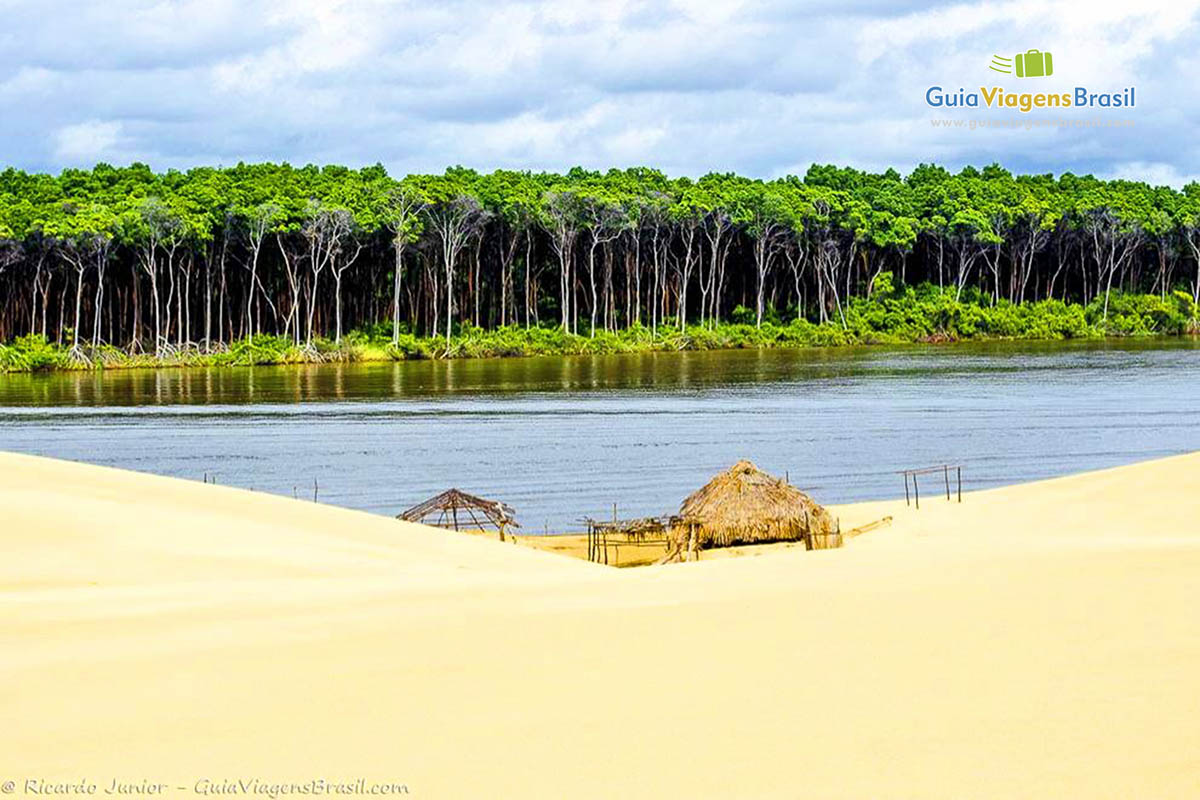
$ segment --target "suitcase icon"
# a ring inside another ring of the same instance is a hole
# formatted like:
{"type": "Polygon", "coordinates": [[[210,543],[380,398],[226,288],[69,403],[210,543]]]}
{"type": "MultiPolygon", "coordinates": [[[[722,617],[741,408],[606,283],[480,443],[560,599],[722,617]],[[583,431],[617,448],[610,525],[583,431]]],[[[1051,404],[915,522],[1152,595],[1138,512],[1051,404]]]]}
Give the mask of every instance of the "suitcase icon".
{"type": "Polygon", "coordinates": [[[1049,76],[1053,74],[1053,67],[1052,54],[1048,52],[1042,52],[1036,49],[1030,49],[1025,53],[1016,55],[1014,60],[1017,77],[1038,77],[1049,76]]]}

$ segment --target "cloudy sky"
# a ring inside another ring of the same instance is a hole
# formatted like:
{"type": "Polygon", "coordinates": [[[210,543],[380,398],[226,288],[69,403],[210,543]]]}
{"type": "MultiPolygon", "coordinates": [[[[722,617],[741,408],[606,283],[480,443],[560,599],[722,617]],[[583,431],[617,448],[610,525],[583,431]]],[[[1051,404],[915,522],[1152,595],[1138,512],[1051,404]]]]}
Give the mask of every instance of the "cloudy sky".
{"type": "Polygon", "coordinates": [[[736,2],[606,0],[394,2],[382,0],[262,1],[0,0],[0,163],[53,172],[67,166],[143,161],[158,169],[263,160],[361,165],[381,162],[393,173],[440,171],[447,165],[541,169],[650,165],[678,175],[730,170],[763,178],[803,171],[813,162],[906,170],[925,160],[956,167],[998,161],[1017,171],[1089,172],[1176,184],[1200,176],[1197,0],[1056,3],[1043,0],[932,4],[859,0],[736,2]],[[1135,123],[1123,129],[934,129],[932,118],[1018,118],[1015,111],[938,112],[925,104],[925,90],[934,83],[952,90],[998,84],[1012,90],[1111,91],[1137,86],[1137,107],[1131,111],[1072,112],[1072,118],[1125,118],[1135,123]],[[992,54],[1011,55],[1033,47],[1054,53],[1054,77],[1020,80],[988,71],[992,54]]]}

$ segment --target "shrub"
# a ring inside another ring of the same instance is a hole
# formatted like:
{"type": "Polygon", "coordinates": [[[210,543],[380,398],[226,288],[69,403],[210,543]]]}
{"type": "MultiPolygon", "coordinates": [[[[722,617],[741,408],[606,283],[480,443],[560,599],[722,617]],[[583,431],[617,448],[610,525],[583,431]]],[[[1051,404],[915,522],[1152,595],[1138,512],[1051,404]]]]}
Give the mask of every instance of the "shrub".
{"type": "Polygon", "coordinates": [[[208,362],[216,365],[239,366],[268,365],[272,364],[293,363],[305,360],[289,338],[265,334],[258,334],[253,336],[233,342],[227,352],[211,355],[208,362]]]}
{"type": "Polygon", "coordinates": [[[1085,306],[1048,299],[1019,305],[997,300],[971,286],[957,299],[955,289],[930,285],[895,287],[891,273],[877,275],[872,298],[852,297],[834,317],[822,324],[801,318],[782,322],[773,307],[767,308],[760,328],[754,311],[739,304],[725,322],[692,324],[682,331],[667,318],[653,331],[641,323],[613,332],[597,329],[593,335],[576,335],[551,322],[532,328],[509,325],[488,331],[465,321],[457,325],[448,345],[443,336],[419,336],[403,324],[397,342],[393,343],[391,323],[380,323],[347,333],[340,343],[321,338],[299,348],[287,337],[263,334],[233,342],[226,351],[205,353],[190,345],[159,358],[147,353],[131,354],[107,345],[75,353],[38,335],[23,336],[0,348],[0,371],[205,365],[241,366],[329,361],[355,361],[625,353],[653,351],[783,347],[821,347],[987,338],[1053,339],[1200,333],[1197,305],[1189,293],[1180,291],[1169,296],[1111,293],[1106,321],[1102,297],[1085,306]]]}
{"type": "Polygon", "coordinates": [[[0,346],[0,369],[11,372],[24,371],[28,372],[67,368],[71,366],[67,351],[57,345],[51,343],[42,334],[30,334],[15,339],[11,345],[0,346]]]}
{"type": "Polygon", "coordinates": [[[734,324],[751,325],[755,325],[757,318],[756,311],[739,304],[735,307],[730,315],[730,319],[734,324]]]}

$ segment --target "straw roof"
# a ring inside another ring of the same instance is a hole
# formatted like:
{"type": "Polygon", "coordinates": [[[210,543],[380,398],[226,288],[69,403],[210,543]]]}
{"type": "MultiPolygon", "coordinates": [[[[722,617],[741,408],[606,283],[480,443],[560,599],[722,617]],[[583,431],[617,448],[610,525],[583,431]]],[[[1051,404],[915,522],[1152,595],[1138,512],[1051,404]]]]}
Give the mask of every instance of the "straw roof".
{"type": "Polygon", "coordinates": [[[515,520],[515,512],[511,507],[501,502],[482,498],[453,488],[397,514],[397,519],[457,529],[461,526],[483,529],[485,522],[502,531],[506,526],[519,527],[515,520]]]}
{"type": "Polygon", "coordinates": [[[771,541],[802,540],[810,533],[815,537],[823,537],[835,533],[836,522],[832,515],[803,492],[783,480],[765,473],[750,461],[741,460],[684,500],[680,509],[681,524],[672,531],[678,537],[690,537],[690,528],[695,527],[697,546],[707,547],[771,541]]]}

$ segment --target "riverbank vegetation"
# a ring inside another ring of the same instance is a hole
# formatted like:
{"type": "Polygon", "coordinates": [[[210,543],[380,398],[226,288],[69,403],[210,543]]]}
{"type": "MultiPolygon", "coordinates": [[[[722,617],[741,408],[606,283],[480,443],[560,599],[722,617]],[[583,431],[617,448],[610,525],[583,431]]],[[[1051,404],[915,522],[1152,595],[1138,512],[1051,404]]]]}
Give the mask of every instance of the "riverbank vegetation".
{"type": "Polygon", "coordinates": [[[846,325],[830,320],[819,324],[798,317],[787,321],[771,306],[758,325],[754,309],[735,307],[732,321],[678,328],[670,318],[655,331],[642,325],[584,336],[551,323],[527,328],[514,324],[488,330],[465,322],[457,325],[448,344],[442,336],[419,336],[404,328],[395,338],[388,324],[348,332],[340,342],[318,336],[308,347],[276,334],[259,334],[205,350],[194,344],[180,349],[168,344],[160,354],[133,354],[107,344],[88,349],[83,357],[65,344],[52,342],[40,334],[30,334],[0,347],[0,371],[24,371],[175,366],[227,366],[553,355],[588,355],[664,351],[835,346],[1003,339],[1051,340],[1188,334],[1194,331],[1195,311],[1191,297],[1182,291],[1163,299],[1157,295],[1114,293],[1110,298],[1108,319],[1104,322],[1101,302],[1086,306],[1049,299],[1017,305],[1003,299],[994,303],[973,289],[965,299],[955,299],[952,290],[929,286],[890,290],[891,273],[881,273],[876,283],[889,288],[867,298],[852,298],[847,307],[846,325]]]}
{"type": "Polygon", "coordinates": [[[924,164],[907,176],[814,165],[805,176],[764,181],[723,174],[673,179],[648,168],[559,174],[465,170],[392,179],[381,166],[360,169],[262,164],[154,173],[145,165],[101,166],[52,176],[9,169],[0,174],[0,342],[0,370],[184,364],[239,364],[847,344],[999,337],[1051,338],[1195,333],[1200,295],[1200,184],[1174,189],[1067,174],[1016,176],[997,166],[958,172],[924,164]]]}

